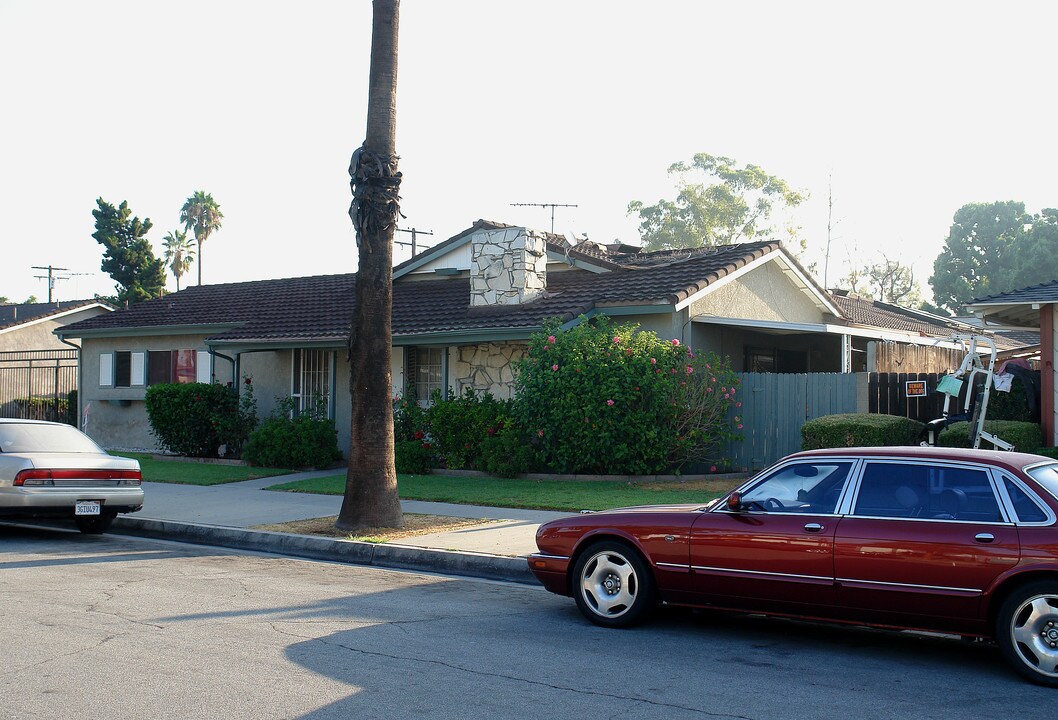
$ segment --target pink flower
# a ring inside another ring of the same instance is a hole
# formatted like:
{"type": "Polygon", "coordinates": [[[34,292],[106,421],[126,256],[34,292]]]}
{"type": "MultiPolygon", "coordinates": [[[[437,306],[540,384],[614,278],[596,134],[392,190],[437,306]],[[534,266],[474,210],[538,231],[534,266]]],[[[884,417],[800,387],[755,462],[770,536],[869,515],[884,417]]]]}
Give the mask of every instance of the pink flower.
{"type": "Polygon", "coordinates": [[[632,354],[632,349],[627,347],[625,351],[627,356],[631,356],[632,354]]]}
{"type": "Polygon", "coordinates": [[[543,437],[544,435],[544,431],[543,429],[539,429],[537,433],[538,437],[543,437]]]}
{"type": "Polygon", "coordinates": [[[553,364],[551,369],[554,371],[557,371],[559,367],[557,364],[553,364]]]}
{"type": "Polygon", "coordinates": [[[620,344],[621,340],[622,339],[618,336],[615,336],[613,339],[613,343],[616,344],[620,344]]]}
{"type": "Polygon", "coordinates": [[[740,400],[739,402],[736,402],[736,408],[741,407],[742,404],[740,400]]]}
{"type": "Polygon", "coordinates": [[[549,337],[548,335],[547,341],[549,344],[553,344],[556,342],[556,338],[554,335],[550,335],[549,337]]]}
{"type": "Polygon", "coordinates": [[[721,392],[727,392],[727,388],[726,387],[722,387],[721,390],[721,392]]]}
{"type": "Polygon", "coordinates": [[[677,340],[679,339],[673,338],[671,342],[672,346],[679,346],[681,341],[677,340]]]}
{"type": "Polygon", "coordinates": [[[614,401],[611,399],[609,399],[606,401],[608,406],[612,406],[614,405],[614,401]]]}
{"type": "Polygon", "coordinates": [[[711,393],[713,391],[712,387],[707,387],[705,391],[711,393]]]}
{"type": "Polygon", "coordinates": [[[743,429],[743,424],[739,423],[738,425],[737,423],[737,429],[743,429]]]}
{"type": "Polygon", "coordinates": [[[715,472],[717,471],[717,467],[716,465],[712,465],[710,468],[710,472],[715,472]]]}
{"type": "Polygon", "coordinates": [[[657,363],[657,362],[656,358],[651,357],[650,360],[651,365],[656,365],[657,363]]]}
{"type": "Polygon", "coordinates": [[[710,381],[711,383],[715,383],[717,382],[717,378],[716,377],[712,377],[710,381]]]}
{"type": "Polygon", "coordinates": [[[693,372],[694,371],[692,366],[686,366],[686,373],[688,374],[692,374],[693,372]]]}

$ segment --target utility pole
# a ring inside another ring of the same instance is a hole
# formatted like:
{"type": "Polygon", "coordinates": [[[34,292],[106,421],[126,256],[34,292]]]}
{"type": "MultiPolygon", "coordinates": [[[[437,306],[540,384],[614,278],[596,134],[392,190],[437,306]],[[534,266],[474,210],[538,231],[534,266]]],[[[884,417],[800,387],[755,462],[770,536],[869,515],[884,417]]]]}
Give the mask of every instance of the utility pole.
{"type": "Polygon", "coordinates": [[[65,278],[58,278],[54,276],[54,271],[67,271],[67,268],[55,267],[50,265],[48,266],[32,266],[32,269],[48,270],[48,275],[36,275],[35,278],[40,279],[46,279],[48,282],[48,303],[51,303],[53,298],[53,291],[56,280],[65,278]]]}
{"type": "Polygon", "coordinates": [[[405,246],[410,246],[413,258],[417,253],[417,237],[419,234],[432,236],[435,232],[419,230],[415,228],[406,229],[397,227],[399,228],[395,228],[396,232],[403,232],[412,234],[410,243],[405,241],[394,240],[394,244],[405,246]]]}
{"type": "Polygon", "coordinates": [[[511,203],[510,206],[529,206],[536,207],[551,208],[551,233],[554,234],[554,212],[556,207],[580,207],[576,204],[543,203],[511,203]]]}

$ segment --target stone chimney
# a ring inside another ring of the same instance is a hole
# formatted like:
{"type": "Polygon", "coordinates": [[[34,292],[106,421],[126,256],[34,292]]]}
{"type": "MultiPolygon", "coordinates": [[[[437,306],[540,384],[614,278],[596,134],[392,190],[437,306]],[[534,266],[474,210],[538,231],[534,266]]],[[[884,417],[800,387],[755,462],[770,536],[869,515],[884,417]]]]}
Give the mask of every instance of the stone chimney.
{"type": "Polygon", "coordinates": [[[532,300],[542,294],[546,287],[546,240],[543,234],[520,227],[512,227],[476,233],[472,238],[471,249],[471,307],[521,304],[532,300]]]}

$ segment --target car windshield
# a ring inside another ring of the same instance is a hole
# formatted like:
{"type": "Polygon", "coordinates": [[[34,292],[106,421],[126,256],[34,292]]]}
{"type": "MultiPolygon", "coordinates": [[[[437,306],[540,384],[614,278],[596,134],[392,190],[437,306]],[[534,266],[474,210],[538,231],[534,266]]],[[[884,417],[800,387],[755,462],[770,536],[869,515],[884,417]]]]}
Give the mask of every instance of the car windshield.
{"type": "Polygon", "coordinates": [[[1027,470],[1028,474],[1056,498],[1058,498],[1058,463],[1035,467],[1027,470]]]}
{"type": "Polygon", "coordinates": [[[71,426],[28,423],[0,423],[0,453],[48,452],[89,453],[99,453],[103,452],[92,440],[71,426]]]}

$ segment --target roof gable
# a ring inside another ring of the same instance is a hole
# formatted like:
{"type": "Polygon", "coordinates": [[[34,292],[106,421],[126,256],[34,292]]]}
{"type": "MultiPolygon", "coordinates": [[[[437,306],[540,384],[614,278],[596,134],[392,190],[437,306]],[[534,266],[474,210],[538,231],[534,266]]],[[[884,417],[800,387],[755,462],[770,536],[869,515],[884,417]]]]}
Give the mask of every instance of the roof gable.
{"type": "Polygon", "coordinates": [[[86,299],[88,300],[60,301],[52,303],[29,303],[0,305],[0,332],[4,332],[47,320],[55,320],[87,309],[98,308],[112,311],[116,308],[106,301],[98,299],[86,299]]]}

